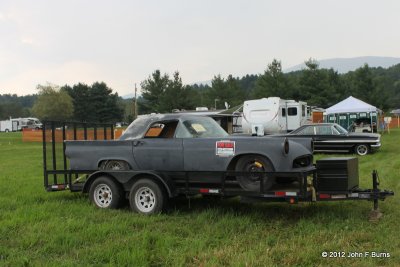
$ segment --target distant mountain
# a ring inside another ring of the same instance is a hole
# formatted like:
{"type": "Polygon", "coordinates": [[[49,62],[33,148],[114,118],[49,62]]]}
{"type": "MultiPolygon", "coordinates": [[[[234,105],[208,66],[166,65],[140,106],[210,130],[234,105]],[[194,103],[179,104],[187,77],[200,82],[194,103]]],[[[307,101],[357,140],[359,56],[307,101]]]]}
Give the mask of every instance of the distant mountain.
{"type": "MultiPolygon", "coordinates": [[[[319,63],[319,68],[324,68],[328,69],[332,68],[340,73],[346,73],[354,70],[362,66],[366,63],[371,67],[378,67],[387,68],[400,63],[400,58],[392,57],[364,56],[366,57],[344,58],[335,58],[331,59],[317,60],[319,63]]],[[[284,71],[285,73],[290,72],[301,70],[306,68],[305,64],[303,63],[286,69],[284,71]]]]}
{"type": "Polygon", "coordinates": [[[123,99],[133,99],[134,97],[134,93],[130,93],[132,94],[129,94],[121,96],[123,99]]]}

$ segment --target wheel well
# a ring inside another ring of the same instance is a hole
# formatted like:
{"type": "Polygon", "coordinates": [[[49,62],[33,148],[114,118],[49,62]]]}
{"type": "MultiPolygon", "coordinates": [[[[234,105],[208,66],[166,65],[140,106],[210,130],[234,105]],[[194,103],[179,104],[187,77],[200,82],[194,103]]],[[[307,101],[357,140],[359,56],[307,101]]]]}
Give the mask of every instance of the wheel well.
{"type": "MultiPolygon", "coordinates": [[[[106,165],[107,162],[114,161],[122,162],[126,164],[127,164],[127,165],[129,168],[130,169],[132,168],[129,163],[125,160],[121,159],[102,159],[104,160],[100,160],[98,164],[98,168],[101,169],[103,163],[105,163],[106,165]]],[[[104,170],[104,165],[103,168],[104,170]]]]}
{"type": "Polygon", "coordinates": [[[237,163],[238,162],[240,158],[251,155],[256,156],[262,157],[267,159],[271,164],[272,168],[275,169],[273,165],[271,160],[266,156],[261,154],[253,153],[246,153],[248,154],[243,154],[237,155],[232,159],[228,166],[227,170],[230,171],[234,171],[237,163]]]}
{"type": "Polygon", "coordinates": [[[357,143],[359,144],[355,144],[353,148],[356,149],[357,146],[360,145],[364,145],[368,147],[369,148],[370,148],[370,144],[364,143],[357,143]]]}

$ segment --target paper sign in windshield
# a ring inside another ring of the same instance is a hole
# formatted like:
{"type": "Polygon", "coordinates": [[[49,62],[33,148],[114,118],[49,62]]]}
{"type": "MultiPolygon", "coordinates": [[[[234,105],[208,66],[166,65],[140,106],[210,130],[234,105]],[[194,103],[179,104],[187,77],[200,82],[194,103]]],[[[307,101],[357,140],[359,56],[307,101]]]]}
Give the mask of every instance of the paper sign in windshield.
{"type": "Polygon", "coordinates": [[[216,155],[219,156],[224,157],[233,156],[235,153],[235,142],[233,141],[217,141],[216,144],[216,155]]]}

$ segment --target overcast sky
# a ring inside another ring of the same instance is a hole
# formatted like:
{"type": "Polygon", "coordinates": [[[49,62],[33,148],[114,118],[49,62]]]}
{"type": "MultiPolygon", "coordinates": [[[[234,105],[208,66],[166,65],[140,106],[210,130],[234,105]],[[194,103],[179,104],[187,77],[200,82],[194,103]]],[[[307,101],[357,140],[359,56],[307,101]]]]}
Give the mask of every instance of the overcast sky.
{"type": "Polygon", "coordinates": [[[110,1],[88,0],[0,0],[0,94],[11,93],[21,95],[36,93],[36,85],[48,82],[59,85],[104,81],[120,95],[132,93],[135,83],[139,84],[157,69],[170,74],[178,70],[185,84],[210,80],[217,74],[238,76],[261,73],[274,58],[281,60],[284,69],[300,63],[311,57],[317,59],[365,56],[385,56],[400,57],[400,1],[332,0],[306,0],[280,1],[258,0],[197,0],[140,1],[130,0],[110,1]]]}

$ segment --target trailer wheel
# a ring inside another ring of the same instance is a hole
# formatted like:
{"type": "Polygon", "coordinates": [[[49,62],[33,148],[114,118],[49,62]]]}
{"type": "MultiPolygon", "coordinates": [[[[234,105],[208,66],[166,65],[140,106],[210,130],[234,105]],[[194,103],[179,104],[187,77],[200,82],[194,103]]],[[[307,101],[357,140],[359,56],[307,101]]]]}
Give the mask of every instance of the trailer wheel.
{"type": "Polygon", "coordinates": [[[118,184],[117,184],[110,178],[105,176],[101,176],[94,180],[90,187],[89,194],[90,199],[93,204],[100,208],[104,208],[115,209],[119,207],[123,197],[123,191],[118,184]]]}
{"type": "MultiPolygon", "coordinates": [[[[257,155],[248,155],[240,158],[236,164],[235,171],[250,173],[247,175],[237,176],[236,178],[242,188],[247,191],[260,191],[260,175],[255,172],[270,172],[274,171],[272,164],[267,158],[257,155]]],[[[267,177],[267,178],[264,184],[264,190],[268,190],[274,183],[275,178],[271,177],[267,177]]]]}
{"type": "Polygon", "coordinates": [[[163,211],[166,205],[167,201],[166,193],[164,189],[158,184],[152,180],[148,179],[139,179],[133,186],[130,192],[129,197],[130,206],[132,210],[138,213],[145,214],[154,214],[159,213],[163,211]]]}
{"type": "Polygon", "coordinates": [[[362,156],[367,155],[369,153],[369,149],[370,150],[368,145],[364,144],[358,144],[357,146],[356,144],[355,150],[356,154],[362,156]]]}
{"type": "Polygon", "coordinates": [[[9,129],[5,129],[5,132],[9,132],[9,129]]]}

